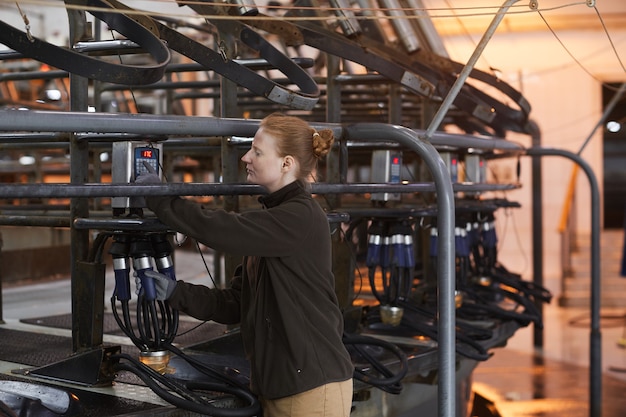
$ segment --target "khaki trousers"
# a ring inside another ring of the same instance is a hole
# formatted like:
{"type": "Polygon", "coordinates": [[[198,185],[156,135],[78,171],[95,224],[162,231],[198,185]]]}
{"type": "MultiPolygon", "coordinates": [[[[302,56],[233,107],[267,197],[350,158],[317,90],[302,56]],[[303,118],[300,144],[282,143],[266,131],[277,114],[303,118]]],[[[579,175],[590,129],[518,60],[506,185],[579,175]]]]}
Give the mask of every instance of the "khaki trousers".
{"type": "Polygon", "coordinates": [[[262,400],[263,414],[264,417],[349,417],[352,405],[353,385],[352,379],[341,382],[330,383],[299,394],[274,400],[262,400]]]}

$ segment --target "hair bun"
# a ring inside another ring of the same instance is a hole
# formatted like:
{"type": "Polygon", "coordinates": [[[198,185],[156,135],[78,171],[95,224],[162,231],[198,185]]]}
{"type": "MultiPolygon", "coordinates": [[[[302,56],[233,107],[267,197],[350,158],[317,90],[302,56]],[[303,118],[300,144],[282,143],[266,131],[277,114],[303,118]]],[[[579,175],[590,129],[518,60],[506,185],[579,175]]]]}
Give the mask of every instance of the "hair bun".
{"type": "Polygon", "coordinates": [[[315,131],[312,136],[312,143],[313,151],[316,157],[320,159],[328,154],[332,145],[334,141],[334,136],[332,130],[328,129],[324,129],[320,131],[315,131]]]}

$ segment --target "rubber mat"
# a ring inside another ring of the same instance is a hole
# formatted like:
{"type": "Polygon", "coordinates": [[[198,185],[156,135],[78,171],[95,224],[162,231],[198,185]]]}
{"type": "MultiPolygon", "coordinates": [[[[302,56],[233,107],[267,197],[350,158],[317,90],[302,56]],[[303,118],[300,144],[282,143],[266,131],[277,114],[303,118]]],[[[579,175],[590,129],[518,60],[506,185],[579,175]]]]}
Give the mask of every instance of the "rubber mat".
{"type": "MultiPolygon", "coordinates": [[[[72,352],[72,342],[71,338],[59,336],[43,334],[0,328],[0,360],[18,363],[30,366],[41,366],[67,358],[72,352]]],[[[136,351],[131,353],[136,355],[136,351]]]]}
{"type": "MultiPolygon", "coordinates": [[[[175,343],[182,347],[193,345],[212,339],[217,336],[222,335],[227,330],[227,326],[212,322],[207,322],[203,323],[198,321],[180,320],[179,322],[178,335],[175,339],[175,343]]],[[[58,315],[25,319],[19,320],[24,323],[41,326],[68,330],[72,328],[72,318],[71,314],[58,315]]],[[[124,336],[123,332],[119,327],[112,313],[105,313],[103,323],[103,333],[109,335],[124,336]]]]}
{"type": "MultiPolygon", "coordinates": [[[[8,329],[0,327],[0,360],[16,363],[29,367],[39,367],[48,365],[68,359],[72,354],[72,340],[68,337],[37,333],[8,329]]],[[[130,373],[123,373],[117,379],[123,382],[139,385],[144,385],[138,378],[130,373]]],[[[139,349],[133,346],[129,345],[127,346],[121,346],[121,352],[129,355],[133,357],[137,357],[139,353],[139,349]]]]}
{"type": "MultiPolygon", "coordinates": [[[[66,360],[72,356],[72,340],[68,337],[35,333],[3,328],[0,325],[0,360],[20,364],[27,368],[31,367],[35,368],[45,366],[66,360]]],[[[247,364],[241,356],[219,356],[210,355],[206,357],[195,356],[196,360],[203,362],[209,365],[215,365],[246,368],[247,364]]],[[[140,379],[130,372],[122,372],[116,377],[116,381],[137,385],[146,385],[140,379]]],[[[176,363],[176,368],[180,368],[188,380],[194,372],[185,362],[175,357],[171,360],[176,363]]],[[[121,345],[121,353],[137,358],[139,354],[139,349],[131,345],[121,345]]]]}

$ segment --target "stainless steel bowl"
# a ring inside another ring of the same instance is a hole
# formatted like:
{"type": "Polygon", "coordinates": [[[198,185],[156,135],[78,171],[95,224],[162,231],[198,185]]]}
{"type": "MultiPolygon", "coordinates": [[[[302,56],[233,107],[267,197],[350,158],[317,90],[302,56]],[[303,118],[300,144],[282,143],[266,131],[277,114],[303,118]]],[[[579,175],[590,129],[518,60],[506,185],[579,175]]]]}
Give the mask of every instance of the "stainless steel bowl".
{"type": "Polygon", "coordinates": [[[380,307],[381,319],[384,324],[389,324],[393,326],[397,326],[400,324],[403,314],[403,308],[401,307],[386,305],[381,305],[380,307]]]}

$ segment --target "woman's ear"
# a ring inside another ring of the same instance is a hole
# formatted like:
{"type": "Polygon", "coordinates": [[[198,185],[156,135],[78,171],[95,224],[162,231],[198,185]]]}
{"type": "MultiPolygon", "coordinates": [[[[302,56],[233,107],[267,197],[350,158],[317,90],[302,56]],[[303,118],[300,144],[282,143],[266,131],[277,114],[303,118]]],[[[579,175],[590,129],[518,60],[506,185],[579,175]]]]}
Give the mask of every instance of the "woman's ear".
{"type": "Polygon", "coordinates": [[[295,165],[295,159],[290,155],[288,155],[283,158],[283,162],[282,167],[283,171],[286,172],[290,171],[295,165]]]}

